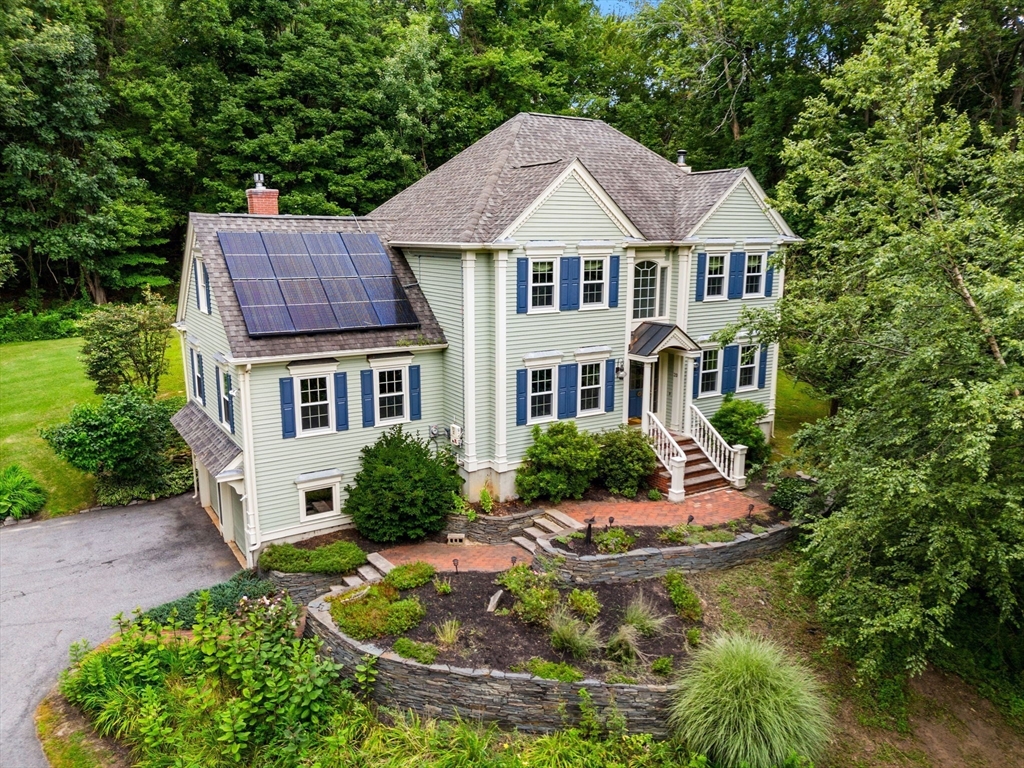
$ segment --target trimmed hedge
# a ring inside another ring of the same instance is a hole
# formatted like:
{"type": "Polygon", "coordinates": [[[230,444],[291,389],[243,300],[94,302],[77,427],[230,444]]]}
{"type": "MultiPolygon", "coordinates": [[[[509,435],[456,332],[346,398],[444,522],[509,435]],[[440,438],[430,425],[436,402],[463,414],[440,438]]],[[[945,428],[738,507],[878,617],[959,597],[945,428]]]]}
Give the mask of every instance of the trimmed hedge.
{"type": "Polygon", "coordinates": [[[277,593],[277,587],[269,581],[260,578],[250,571],[241,571],[229,580],[204,589],[196,590],[177,600],[160,605],[145,612],[140,615],[162,624],[167,623],[173,611],[177,610],[177,618],[184,626],[189,627],[195,622],[197,604],[203,593],[209,592],[211,610],[215,612],[225,611],[234,611],[242,597],[259,598],[277,593]]]}
{"type": "Polygon", "coordinates": [[[366,553],[355,544],[347,541],[338,541],[312,550],[299,548],[290,543],[272,544],[265,549],[259,559],[259,564],[262,569],[288,573],[312,573],[343,574],[349,572],[366,563],[366,553]]]}

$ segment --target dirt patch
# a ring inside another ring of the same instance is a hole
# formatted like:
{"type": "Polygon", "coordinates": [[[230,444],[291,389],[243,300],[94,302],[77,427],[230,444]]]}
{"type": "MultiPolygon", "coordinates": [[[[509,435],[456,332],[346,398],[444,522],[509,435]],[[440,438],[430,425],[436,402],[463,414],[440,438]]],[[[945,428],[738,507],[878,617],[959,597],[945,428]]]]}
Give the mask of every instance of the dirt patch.
{"type": "Polygon", "coordinates": [[[37,732],[42,748],[52,768],[130,768],[134,763],[128,748],[114,739],[100,736],[94,731],[90,722],[80,710],[69,702],[55,687],[42,701],[36,711],[35,717],[37,732]]]}
{"type": "Polygon", "coordinates": [[[624,665],[602,658],[599,653],[587,660],[578,660],[552,649],[547,628],[524,623],[513,615],[501,615],[512,607],[513,599],[506,590],[497,606],[498,612],[489,614],[486,609],[490,599],[501,587],[495,584],[496,574],[467,573],[458,575],[448,574],[453,588],[450,595],[439,595],[431,583],[405,594],[416,594],[427,611],[424,621],[406,636],[414,640],[437,643],[434,627],[453,618],[461,623],[460,640],[452,647],[440,649],[436,662],[455,666],[518,671],[533,657],[571,664],[589,677],[605,679],[610,675],[619,675],[641,682],[665,682],[665,678],[651,674],[649,662],[663,656],[673,657],[675,669],[681,666],[687,655],[685,632],[690,626],[674,615],[672,605],[659,581],[637,584],[592,586],[602,606],[599,618],[602,639],[606,639],[620,625],[625,606],[641,591],[668,619],[664,631],[654,637],[641,639],[639,647],[649,663],[639,661],[624,665]]]}

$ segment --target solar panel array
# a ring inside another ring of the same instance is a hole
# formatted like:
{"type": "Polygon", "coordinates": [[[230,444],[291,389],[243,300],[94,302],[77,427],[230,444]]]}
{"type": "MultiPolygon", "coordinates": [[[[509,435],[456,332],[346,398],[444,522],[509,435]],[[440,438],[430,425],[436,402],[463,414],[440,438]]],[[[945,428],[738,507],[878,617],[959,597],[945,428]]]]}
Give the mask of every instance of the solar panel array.
{"type": "Polygon", "coordinates": [[[256,336],[325,332],[417,325],[418,320],[396,276],[391,262],[377,234],[217,232],[249,335],[256,336]]]}

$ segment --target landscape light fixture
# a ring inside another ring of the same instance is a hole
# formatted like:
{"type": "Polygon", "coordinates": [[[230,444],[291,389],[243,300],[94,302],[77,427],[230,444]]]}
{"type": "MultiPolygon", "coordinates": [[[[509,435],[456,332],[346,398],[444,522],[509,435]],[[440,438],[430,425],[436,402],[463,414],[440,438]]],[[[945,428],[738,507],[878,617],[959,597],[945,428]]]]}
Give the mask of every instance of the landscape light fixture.
{"type": "Polygon", "coordinates": [[[453,558],[452,562],[454,567],[455,567],[455,572],[457,576],[459,572],[458,569],[459,562],[458,558],[453,558]]]}
{"type": "Polygon", "coordinates": [[[694,518],[694,517],[692,514],[688,516],[687,523],[688,526],[693,522],[694,518]]]}
{"type": "Polygon", "coordinates": [[[748,507],[748,511],[746,516],[748,519],[752,517],[752,513],[754,509],[755,505],[751,503],[748,507]]]}
{"type": "Polygon", "coordinates": [[[517,561],[517,557],[513,555],[512,557],[511,555],[511,563],[514,568],[515,566],[517,561]]]}

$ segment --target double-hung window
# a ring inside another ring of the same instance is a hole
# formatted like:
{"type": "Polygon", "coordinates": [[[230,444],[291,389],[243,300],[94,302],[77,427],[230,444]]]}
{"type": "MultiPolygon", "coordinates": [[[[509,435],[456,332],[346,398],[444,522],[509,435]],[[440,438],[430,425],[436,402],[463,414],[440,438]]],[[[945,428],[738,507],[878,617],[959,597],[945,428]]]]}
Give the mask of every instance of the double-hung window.
{"type": "Polygon", "coordinates": [[[297,378],[299,413],[299,434],[306,434],[330,431],[332,427],[331,420],[331,377],[326,375],[297,378]]]}
{"type": "Polygon", "coordinates": [[[555,298],[556,271],[555,267],[556,261],[552,259],[536,259],[530,261],[530,310],[552,310],[557,309],[555,298]]]}
{"type": "Polygon", "coordinates": [[[205,389],[203,378],[203,363],[202,354],[193,348],[190,348],[191,366],[193,381],[193,391],[194,397],[204,405],[206,404],[205,389]]]}
{"type": "Polygon", "coordinates": [[[231,378],[229,373],[224,369],[218,368],[217,374],[220,380],[220,395],[221,399],[220,408],[220,416],[222,425],[226,427],[230,428],[231,424],[231,410],[232,406],[231,389],[231,378]]]}
{"type": "Polygon", "coordinates": [[[716,394],[719,390],[720,364],[720,350],[716,349],[711,349],[702,351],[700,374],[700,394],[716,394]]]}
{"type": "Polygon", "coordinates": [[[756,388],[757,375],[758,355],[759,348],[758,345],[742,345],[740,348],[737,390],[756,388]]]}
{"type": "Polygon", "coordinates": [[[659,268],[657,263],[653,261],[644,261],[637,264],[634,269],[633,319],[643,319],[655,317],[658,311],[658,282],[659,268]]]}
{"type": "Polygon", "coordinates": [[[375,370],[376,384],[376,396],[377,424],[383,424],[403,422],[407,420],[406,395],[407,367],[375,370]]]}
{"type": "Polygon", "coordinates": [[[603,412],[602,383],[602,362],[593,362],[591,363],[580,363],[579,368],[579,414],[581,415],[593,412],[603,412]]]}
{"type": "Polygon", "coordinates": [[[530,369],[529,374],[530,378],[529,401],[529,421],[532,422],[548,420],[554,416],[554,398],[555,368],[550,367],[530,369]]]}
{"type": "Polygon", "coordinates": [[[725,297],[725,280],[726,256],[723,254],[709,254],[707,258],[707,266],[705,290],[705,298],[725,297]]]}
{"type": "Polygon", "coordinates": [[[745,280],[744,287],[744,297],[763,296],[764,258],[764,254],[748,254],[746,258],[745,280]]]}
{"type": "Polygon", "coordinates": [[[582,307],[603,307],[606,303],[606,292],[607,260],[603,258],[584,258],[582,274],[582,307]]]}

